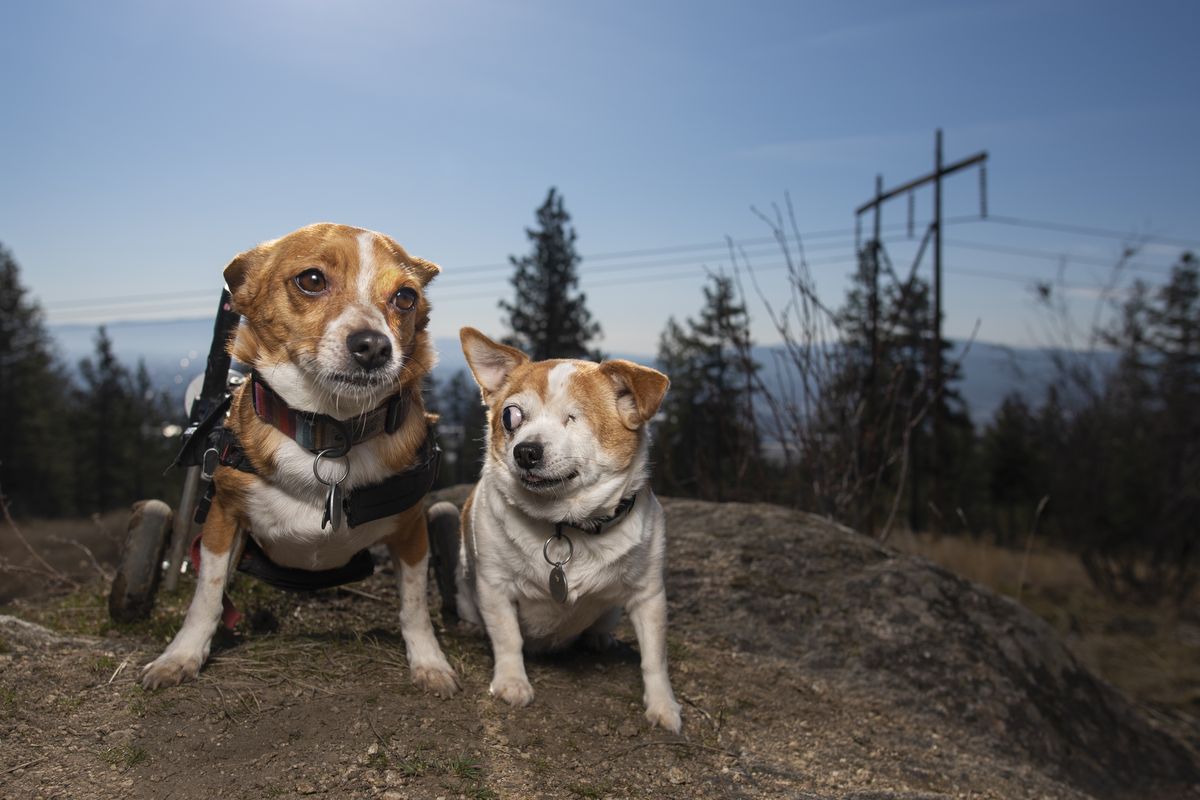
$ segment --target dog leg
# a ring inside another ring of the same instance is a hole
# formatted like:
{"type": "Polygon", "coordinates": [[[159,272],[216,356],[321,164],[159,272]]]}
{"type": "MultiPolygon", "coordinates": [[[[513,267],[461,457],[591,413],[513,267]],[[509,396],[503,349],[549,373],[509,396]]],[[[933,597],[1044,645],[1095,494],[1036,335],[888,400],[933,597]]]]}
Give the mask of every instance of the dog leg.
{"type": "Polygon", "coordinates": [[[231,556],[238,533],[236,522],[226,513],[218,498],[212,504],[202,534],[200,549],[200,561],[195,592],[181,628],[163,653],[143,669],[141,680],[144,689],[154,689],[177,685],[187,679],[195,679],[208,656],[212,639],[220,620],[223,606],[222,599],[231,566],[231,556]]]}
{"type": "Polygon", "coordinates": [[[667,620],[665,592],[661,589],[652,595],[635,599],[628,610],[639,644],[644,685],[645,715],[648,721],[677,734],[681,728],[680,706],[674,696],[667,672],[666,645],[666,626],[667,620]]]}
{"type": "Polygon", "coordinates": [[[529,705],[534,700],[534,691],[527,677],[522,651],[523,643],[515,602],[500,591],[481,579],[478,583],[479,606],[492,646],[494,658],[494,668],[493,679],[489,688],[491,694],[514,706],[521,707],[529,705]]]}
{"type": "Polygon", "coordinates": [[[418,505],[417,513],[407,528],[389,538],[387,544],[396,571],[398,587],[401,597],[400,620],[412,680],[417,686],[442,698],[450,698],[461,688],[457,675],[446,659],[434,635],[427,600],[428,566],[427,534],[424,515],[418,505]]]}

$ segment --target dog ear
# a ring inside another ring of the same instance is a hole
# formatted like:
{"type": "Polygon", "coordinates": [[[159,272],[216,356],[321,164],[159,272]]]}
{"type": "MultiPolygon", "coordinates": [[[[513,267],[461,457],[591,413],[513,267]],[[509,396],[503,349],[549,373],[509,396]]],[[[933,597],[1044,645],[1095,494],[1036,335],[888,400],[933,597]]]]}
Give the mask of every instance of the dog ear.
{"type": "Polygon", "coordinates": [[[635,430],[648,421],[656,414],[669,387],[669,378],[656,370],[625,360],[616,359],[601,362],[599,370],[610,378],[617,393],[617,410],[623,424],[630,430],[635,430]]]}
{"type": "Polygon", "coordinates": [[[430,261],[421,258],[409,256],[408,261],[408,265],[410,269],[419,279],[423,285],[427,285],[430,281],[440,273],[441,269],[438,265],[430,261]]]}
{"type": "Polygon", "coordinates": [[[266,257],[267,249],[263,244],[239,254],[224,268],[223,274],[226,285],[229,287],[235,309],[249,307],[257,291],[255,281],[251,279],[253,274],[266,257]]]}
{"type": "Polygon", "coordinates": [[[474,328],[465,327],[460,330],[460,338],[464,355],[476,381],[483,391],[485,397],[501,388],[514,368],[530,361],[529,357],[518,349],[495,342],[474,328]]]}
{"type": "Polygon", "coordinates": [[[376,234],[382,239],[395,256],[399,258],[416,277],[421,281],[422,285],[426,285],[442,271],[438,265],[425,259],[409,255],[405,249],[393,238],[385,234],[376,234]]]}

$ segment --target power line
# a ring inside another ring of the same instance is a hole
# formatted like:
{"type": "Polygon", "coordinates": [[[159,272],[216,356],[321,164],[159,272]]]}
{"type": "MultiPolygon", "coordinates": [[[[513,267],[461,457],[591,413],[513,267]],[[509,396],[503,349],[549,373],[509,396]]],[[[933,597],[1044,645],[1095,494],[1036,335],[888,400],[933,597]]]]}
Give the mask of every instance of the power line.
{"type": "MultiPolygon", "coordinates": [[[[218,289],[214,288],[118,295],[61,301],[46,306],[46,311],[58,317],[64,311],[69,318],[94,318],[97,313],[108,314],[147,311],[146,304],[153,304],[154,310],[212,297],[218,289]]],[[[678,258],[607,265],[585,269],[582,276],[585,280],[594,274],[655,268],[693,263],[696,258],[726,256],[730,243],[714,241],[588,254],[581,256],[582,262],[611,261],[648,256],[679,254],[678,258]]],[[[972,216],[946,219],[945,223],[960,224],[970,222],[991,221],[1006,225],[1059,231],[1129,241],[1130,234],[1110,229],[994,215],[984,220],[972,216]]],[[[1111,261],[1089,256],[1069,255],[1043,250],[956,240],[948,243],[965,248],[1060,262],[1064,260],[1110,267],[1111,261]]],[[[454,278],[473,272],[493,272],[510,268],[511,263],[450,267],[433,289],[457,289],[454,278]]],[[[746,255],[759,256],[778,252],[779,242],[773,237],[750,237],[733,241],[735,248],[750,248],[746,255]]],[[[814,231],[800,234],[800,241],[851,235],[855,229],[845,228],[814,231]]],[[[1200,241],[1156,236],[1142,236],[1141,241],[1183,246],[1200,246],[1200,241]]],[[[848,241],[805,244],[805,251],[833,250],[852,247],[848,241]]],[[[1127,265],[1128,269],[1156,274],[1166,274],[1167,269],[1141,263],[1127,265]]],[[[890,232],[905,230],[904,223],[881,227],[890,232]]],[[[904,241],[903,237],[887,237],[886,242],[904,241]]],[[[479,277],[468,280],[472,287],[478,286],[479,277]]],[[[611,285],[588,280],[588,286],[611,285]]],[[[1025,276],[1013,275],[1012,280],[1027,280],[1025,276]]],[[[794,242],[797,237],[787,236],[784,242],[794,242]]],[[[847,259],[836,261],[822,263],[845,263],[847,259]]],[[[695,275],[694,271],[677,276],[695,275]]],[[[656,281],[664,278],[645,276],[656,281]]]]}
{"type": "MultiPolygon", "coordinates": [[[[1045,260],[1061,263],[1075,262],[1110,267],[1115,265],[1112,260],[1089,256],[1071,255],[1038,249],[1017,247],[947,239],[946,243],[957,247],[1045,260]]],[[[1142,263],[1131,263],[1123,265],[1123,269],[1162,275],[1170,274],[1170,269],[1142,263]]]]}
{"type": "MultiPolygon", "coordinates": [[[[634,277],[589,282],[588,289],[601,289],[613,286],[623,286],[674,281],[699,277],[695,268],[652,274],[645,274],[634,277]]],[[[1039,276],[975,269],[945,267],[944,271],[949,274],[1024,284],[1030,287],[1039,280],[1039,276]]],[[[449,300],[459,301],[498,297],[494,289],[457,294],[443,295],[437,292],[433,298],[439,302],[449,300]]],[[[808,260],[809,266],[826,266],[857,263],[857,256],[841,256],[832,258],[808,260]]],[[[751,269],[757,272],[772,272],[786,269],[794,265],[787,262],[751,265],[751,269]]],[[[1104,284],[1065,283],[1055,285],[1064,289],[1073,290],[1104,289],[1104,284]]],[[[212,309],[196,307],[175,312],[195,318],[208,317],[212,309]]],[[[74,319],[60,320],[60,324],[90,324],[90,315],[86,313],[74,319]]],[[[126,317],[122,321],[153,321],[154,316],[126,317]]],[[[159,311],[142,307],[133,310],[142,313],[159,311]]],[[[180,316],[173,316],[165,319],[178,320],[180,316]]]]}
{"type": "Polygon", "coordinates": [[[1046,230],[1122,240],[1128,242],[1144,242],[1200,248],[1200,240],[1125,232],[1107,228],[1028,219],[1001,215],[990,215],[985,219],[974,217],[958,217],[946,221],[958,224],[969,222],[993,222],[999,224],[1032,229],[1046,230]]]}
{"type": "MultiPolygon", "coordinates": [[[[117,295],[64,300],[48,304],[45,310],[55,311],[87,306],[91,308],[109,304],[215,296],[219,290],[215,287],[210,289],[201,289],[117,295]]],[[[633,250],[613,251],[580,255],[581,262],[607,261],[646,256],[712,252],[713,256],[728,254],[729,241],[715,242],[683,244],[633,250]]],[[[445,286],[447,280],[466,274],[512,269],[510,262],[450,267],[438,285],[445,286]]],[[[852,227],[803,232],[798,235],[801,241],[842,236],[848,237],[854,233],[852,227]]],[[[751,237],[733,240],[734,248],[757,247],[780,244],[774,237],[751,237]]],[[[813,245],[805,244],[805,249],[817,251],[851,246],[846,243],[825,243],[813,245]]],[[[691,262],[691,258],[657,262],[642,262],[629,268],[635,268],[691,262]]],[[[902,230],[902,225],[884,226],[889,231],[902,230]]],[[[786,236],[784,241],[795,242],[797,237],[786,236]]]]}

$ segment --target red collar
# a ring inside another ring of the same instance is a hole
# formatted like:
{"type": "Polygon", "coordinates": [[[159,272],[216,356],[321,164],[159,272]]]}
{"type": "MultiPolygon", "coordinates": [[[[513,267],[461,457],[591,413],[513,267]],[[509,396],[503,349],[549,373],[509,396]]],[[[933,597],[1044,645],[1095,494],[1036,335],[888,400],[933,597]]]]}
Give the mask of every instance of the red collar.
{"type": "Polygon", "coordinates": [[[391,434],[397,430],[406,417],[410,403],[405,392],[397,393],[372,411],[348,420],[339,420],[328,415],[294,410],[256,374],[252,374],[250,384],[253,407],[258,417],[282,432],[310,451],[340,450],[338,456],[342,455],[354,445],[383,433],[391,434]]]}

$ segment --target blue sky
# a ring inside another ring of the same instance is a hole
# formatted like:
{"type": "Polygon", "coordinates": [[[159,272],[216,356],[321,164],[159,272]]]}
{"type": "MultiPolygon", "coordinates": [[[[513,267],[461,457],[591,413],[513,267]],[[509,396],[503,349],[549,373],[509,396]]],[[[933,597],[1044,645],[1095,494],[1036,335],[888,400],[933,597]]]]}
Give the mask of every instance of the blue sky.
{"type": "MultiPolygon", "coordinates": [[[[881,171],[888,187],[931,169],[934,128],[945,129],[947,160],[988,150],[989,211],[994,215],[1150,235],[1137,260],[1146,279],[1158,281],[1186,242],[1200,240],[1199,52],[1194,42],[1200,10],[1196,3],[1043,2],[375,2],[367,0],[173,3],[117,1],[6,3],[0,11],[0,238],[22,264],[24,280],[55,322],[203,315],[215,302],[222,266],[238,251],[313,221],[330,220],[379,229],[446,270],[432,288],[435,335],[453,336],[461,324],[501,332],[497,298],[508,295],[506,257],[528,250],[524,232],[550,185],[560,188],[579,234],[582,280],[610,351],[652,353],[667,316],[697,313],[704,268],[728,263],[719,248],[616,258],[610,254],[761,237],[768,231],[751,212],[791,195],[800,231],[847,231],[881,171]]],[[[963,337],[980,321],[980,339],[1017,344],[1038,343],[1029,285],[1055,272],[1057,255],[1068,256],[1067,278],[1085,303],[1121,246],[1120,239],[992,222],[960,222],[946,229],[946,328],[963,337]],[[1037,251],[1038,256],[994,252],[979,245],[1037,251]]],[[[810,238],[817,282],[831,303],[839,303],[851,262],[851,233],[810,238]]],[[[977,213],[978,178],[965,172],[946,183],[946,214],[960,218],[977,213]]],[[[914,246],[904,240],[905,203],[886,209],[893,259],[906,265],[914,246]]],[[[777,298],[785,288],[771,248],[750,248],[766,291],[777,298]]],[[[751,305],[760,342],[775,339],[758,307],[751,305]]],[[[928,192],[916,196],[918,224],[929,216],[928,192]]]]}

